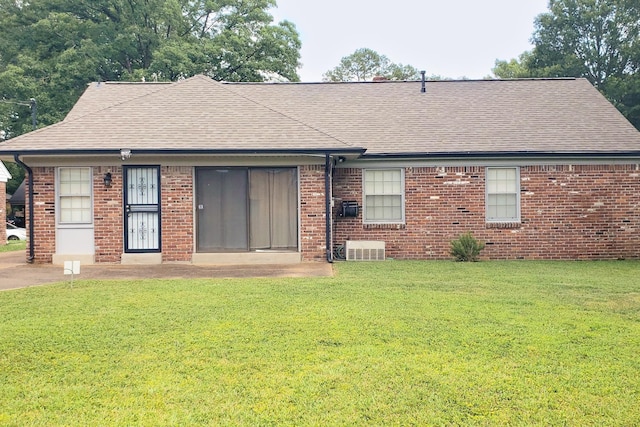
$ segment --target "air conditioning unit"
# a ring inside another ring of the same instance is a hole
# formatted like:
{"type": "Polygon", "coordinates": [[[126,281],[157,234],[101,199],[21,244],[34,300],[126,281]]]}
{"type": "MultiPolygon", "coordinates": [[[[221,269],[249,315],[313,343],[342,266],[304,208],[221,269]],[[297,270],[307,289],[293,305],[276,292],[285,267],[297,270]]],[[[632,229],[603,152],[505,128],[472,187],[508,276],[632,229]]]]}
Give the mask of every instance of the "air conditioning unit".
{"type": "Polygon", "coordinates": [[[351,241],[347,240],[345,246],[346,260],[351,261],[385,261],[385,241],[351,241]]]}

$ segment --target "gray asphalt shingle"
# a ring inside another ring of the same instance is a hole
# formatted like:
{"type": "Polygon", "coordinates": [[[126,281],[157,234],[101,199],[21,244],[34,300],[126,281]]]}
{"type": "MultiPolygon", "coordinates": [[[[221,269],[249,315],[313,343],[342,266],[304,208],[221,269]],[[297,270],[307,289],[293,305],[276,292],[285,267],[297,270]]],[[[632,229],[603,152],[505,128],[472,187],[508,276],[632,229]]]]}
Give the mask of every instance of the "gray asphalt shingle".
{"type": "Polygon", "coordinates": [[[426,82],[426,93],[421,92],[421,82],[291,83],[219,83],[202,75],[172,84],[148,83],[103,83],[91,85],[64,121],[0,144],[0,151],[120,149],[123,145],[131,149],[164,150],[178,149],[203,150],[319,150],[355,150],[366,148],[366,154],[469,153],[523,152],[530,153],[608,153],[640,151],[640,134],[586,79],[554,79],[447,81],[426,82]]]}

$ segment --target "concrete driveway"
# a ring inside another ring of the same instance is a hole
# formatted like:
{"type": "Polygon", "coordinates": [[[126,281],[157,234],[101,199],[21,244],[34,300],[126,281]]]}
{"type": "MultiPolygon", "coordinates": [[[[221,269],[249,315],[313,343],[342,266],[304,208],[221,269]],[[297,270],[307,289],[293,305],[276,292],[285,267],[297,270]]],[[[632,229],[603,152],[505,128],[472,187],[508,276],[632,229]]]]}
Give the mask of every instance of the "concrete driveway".
{"type": "MultiPolygon", "coordinates": [[[[117,279],[137,280],[155,278],[233,278],[266,277],[312,277],[333,276],[332,264],[324,262],[306,262],[297,264],[261,265],[202,265],[180,264],[145,265],[81,265],[79,275],[75,276],[73,280],[98,279],[112,280],[117,279]]],[[[45,264],[30,264],[26,262],[25,251],[0,253],[0,290],[7,290],[58,282],[64,282],[72,280],[70,275],[65,275],[62,266],[45,264]]]]}

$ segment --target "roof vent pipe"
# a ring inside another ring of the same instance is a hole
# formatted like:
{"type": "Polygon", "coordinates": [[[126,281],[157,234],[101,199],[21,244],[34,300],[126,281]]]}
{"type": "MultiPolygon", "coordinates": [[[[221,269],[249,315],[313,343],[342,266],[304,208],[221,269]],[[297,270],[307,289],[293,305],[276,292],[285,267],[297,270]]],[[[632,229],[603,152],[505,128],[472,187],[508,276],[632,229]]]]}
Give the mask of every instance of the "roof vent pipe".
{"type": "Polygon", "coordinates": [[[426,92],[426,76],[425,78],[426,71],[421,71],[422,83],[421,92],[424,93],[426,92]]]}

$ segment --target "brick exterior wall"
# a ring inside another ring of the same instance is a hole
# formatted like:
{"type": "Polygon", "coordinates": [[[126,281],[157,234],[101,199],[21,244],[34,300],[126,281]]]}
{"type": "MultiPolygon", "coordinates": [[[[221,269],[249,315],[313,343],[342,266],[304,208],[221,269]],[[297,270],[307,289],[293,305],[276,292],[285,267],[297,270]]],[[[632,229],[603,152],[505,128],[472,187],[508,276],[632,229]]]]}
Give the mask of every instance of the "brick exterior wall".
{"type": "Polygon", "coordinates": [[[300,169],[300,179],[299,188],[301,201],[300,208],[300,232],[301,240],[300,244],[303,261],[319,261],[326,260],[326,235],[325,188],[324,165],[315,165],[313,166],[302,166],[300,169]]]}
{"type": "Polygon", "coordinates": [[[190,262],[193,251],[194,232],[193,213],[194,206],[193,193],[194,184],[192,167],[162,166],[161,171],[162,253],[163,262],[190,262]]]}
{"type": "MultiPolygon", "coordinates": [[[[35,258],[32,262],[39,263],[52,263],[52,256],[55,251],[55,168],[51,167],[40,167],[36,168],[32,168],[33,174],[33,193],[34,215],[34,241],[29,241],[27,245],[27,258],[29,255],[31,246],[33,245],[35,258]]],[[[28,182],[28,176],[25,176],[25,225],[28,235],[29,225],[29,196],[30,194],[28,182]]]]}
{"type": "Polygon", "coordinates": [[[104,166],[93,168],[94,226],[95,263],[119,263],[124,246],[123,229],[123,178],[121,166],[104,166]],[[110,187],[104,186],[104,176],[109,171],[112,176],[112,183],[110,187]]]}
{"type": "MultiPolygon", "coordinates": [[[[194,249],[193,194],[194,180],[192,167],[162,166],[161,171],[162,255],[164,262],[190,262],[194,249]]],[[[123,192],[123,172],[121,166],[93,166],[94,239],[96,263],[119,263],[124,248],[123,233],[123,212],[122,208],[123,192]],[[112,173],[112,183],[110,187],[105,187],[103,177],[108,172],[112,173]]],[[[300,190],[302,195],[300,218],[301,240],[300,244],[303,261],[321,261],[326,259],[324,166],[301,166],[300,171],[300,190]]],[[[55,168],[45,167],[34,167],[35,261],[39,263],[50,263],[56,247],[55,235],[56,231],[55,216],[55,168]]],[[[26,188],[27,198],[29,192],[26,188]]]]}
{"type": "MultiPolygon", "coordinates": [[[[337,169],[334,176],[333,195],[337,201],[333,210],[334,244],[342,244],[346,240],[382,240],[386,242],[387,256],[398,259],[449,259],[449,242],[468,230],[487,245],[481,256],[486,259],[640,259],[640,169],[635,165],[584,165],[528,166],[520,168],[521,224],[487,224],[485,220],[485,167],[405,167],[405,225],[367,225],[362,223],[362,213],[356,218],[338,218],[339,201],[355,200],[362,206],[362,170],[354,168],[337,169]]],[[[162,244],[163,260],[167,262],[189,262],[194,249],[193,196],[193,173],[191,167],[163,166],[161,170],[162,196],[162,244]]],[[[99,263],[118,263],[123,250],[122,185],[122,168],[118,166],[93,167],[95,247],[95,260],[99,263]],[[103,175],[111,171],[113,181],[110,189],[104,186],[103,175]]],[[[300,246],[303,261],[324,261],[326,257],[325,237],[326,233],[324,165],[300,166],[300,246]]],[[[55,168],[37,166],[34,170],[35,262],[50,263],[55,250],[55,168]]]]}
{"type": "MultiPolygon", "coordinates": [[[[364,225],[361,214],[356,218],[337,218],[338,202],[334,211],[335,225],[334,244],[343,244],[345,240],[385,240],[387,256],[398,259],[450,259],[449,250],[451,240],[468,231],[487,245],[480,257],[489,259],[640,259],[640,171],[636,164],[624,165],[585,165],[529,166],[520,168],[521,192],[521,224],[492,224],[485,223],[485,167],[405,167],[405,225],[364,225]]],[[[362,206],[362,169],[338,169],[335,174],[334,197],[344,200],[356,200],[362,206]]]]}

